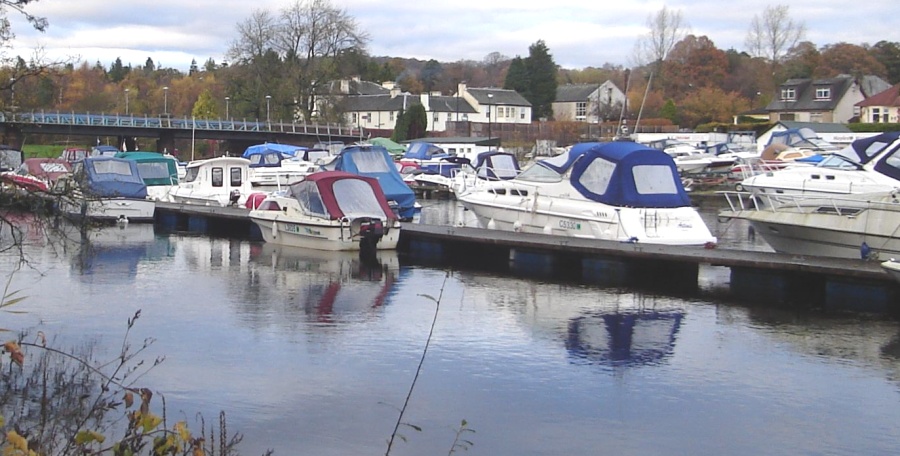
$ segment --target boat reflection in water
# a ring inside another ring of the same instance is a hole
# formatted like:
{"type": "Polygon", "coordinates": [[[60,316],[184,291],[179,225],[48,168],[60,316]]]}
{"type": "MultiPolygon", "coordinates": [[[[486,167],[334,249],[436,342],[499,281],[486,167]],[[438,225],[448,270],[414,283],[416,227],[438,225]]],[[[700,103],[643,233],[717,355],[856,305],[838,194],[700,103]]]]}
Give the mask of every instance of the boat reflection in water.
{"type": "Polygon", "coordinates": [[[276,245],[270,242],[252,246],[250,256],[252,262],[269,268],[254,268],[256,286],[261,302],[283,301],[287,311],[306,313],[308,320],[323,323],[346,322],[365,320],[384,305],[397,279],[400,270],[397,252],[390,250],[379,250],[373,259],[363,259],[358,252],[335,252],[276,245]]]}
{"type": "Polygon", "coordinates": [[[639,309],[621,310],[592,312],[571,320],[566,347],[574,360],[594,364],[622,367],[659,364],[673,353],[677,333],[681,324],[683,313],[674,311],[660,311],[653,309],[639,309]]]}
{"type": "Polygon", "coordinates": [[[122,225],[95,227],[80,232],[74,226],[64,230],[69,243],[79,243],[77,253],[71,257],[71,270],[81,282],[91,283],[95,281],[105,283],[134,281],[138,273],[142,262],[154,262],[174,255],[174,247],[169,237],[164,235],[156,236],[153,224],[130,223],[122,225]]]}

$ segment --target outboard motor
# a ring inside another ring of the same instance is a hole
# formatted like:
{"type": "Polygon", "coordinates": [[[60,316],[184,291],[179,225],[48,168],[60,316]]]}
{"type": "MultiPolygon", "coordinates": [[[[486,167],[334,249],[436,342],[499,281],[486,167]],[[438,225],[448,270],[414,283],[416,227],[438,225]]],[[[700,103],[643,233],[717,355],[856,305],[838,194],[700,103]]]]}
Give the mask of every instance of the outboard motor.
{"type": "Polygon", "coordinates": [[[378,243],[384,235],[386,231],[384,223],[381,219],[366,218],[361,220],[358,231],[360,238],[360,253],[361,257],[374,257],[378,243]]]}
{"type": "Polygon", "coordinates": [[[229,196],[229,206],[233,206],[237,204],[239,200],[241,195],[239,190],[235,189],[236,190],[232,190],[229,196]]]}

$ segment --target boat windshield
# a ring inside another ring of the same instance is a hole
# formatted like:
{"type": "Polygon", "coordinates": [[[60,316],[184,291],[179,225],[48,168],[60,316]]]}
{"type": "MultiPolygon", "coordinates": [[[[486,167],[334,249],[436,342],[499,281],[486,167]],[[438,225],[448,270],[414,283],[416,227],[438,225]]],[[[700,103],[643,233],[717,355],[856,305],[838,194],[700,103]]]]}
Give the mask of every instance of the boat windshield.
{"type": "Polygon", "coordinates": [[[200,166],[196,166],[194,167],[190,167],[186,169],[186,173],[183,182],[187,182],[186,183],[195,181],[199,177],[200,166]]]}
{"type": "Polygon", "coordinates": [[[126,162],[110,160],[104,160],[100,161],[96,161],[92,163],[95,174],[111,174],[124,175],[128,176],[132,175],[132,170],[130,164],[126,162]]]}
{"type": "Polygon", "coordinates": [[[344,214],[348,216],[373,215],[384,217],[385,215],[373,189],[370,184],[362,180],[356,179],[342,179],[337,181],[333,185],[333,191],[339,207],[344,214]]]}
{"type": "Polygon", "coordinates": [[[146,180],[151,179],[169,179],[171,176],[168,163],[163,161],[147,161],[137,163],[139,173],[142,179],[146,180]]]}
{"type": "Polygon", "coordinates": [[[832,154],[827,156],[815,166],[822,168],[852,170],[860,169],[860,165],[841,155],[832,154]]]}
{"type": "Polygon", "coordinates": [[[516,179],[525,181],[549,183],[562,181],[563,177],[557,172],[549,168],[538,162],[536,162],[521,172],[516,179]]]}

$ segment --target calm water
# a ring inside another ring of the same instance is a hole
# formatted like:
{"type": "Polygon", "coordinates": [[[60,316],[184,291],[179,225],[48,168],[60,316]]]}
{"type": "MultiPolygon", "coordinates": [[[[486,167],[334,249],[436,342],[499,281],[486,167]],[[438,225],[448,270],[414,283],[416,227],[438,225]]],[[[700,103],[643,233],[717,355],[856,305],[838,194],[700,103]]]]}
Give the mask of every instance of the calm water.
{"type": "MultiPolygon", "coordinates": [[[[586,284],[521,279],[507,275],[406,265],[393,253],[382,254],[380,265],[362,265],[355,256],[281,248],[246,241],[154,233],[152,226],[131,225],[122,231],[115,227],[93,233],[91,243],[62,252],[38,245],[27,248],[36,268],[16,272],[11,289],[24,289],[29,298],[18,306],[28,314],[3,314],[1,327],[41,329],[63,347],[92,339],[112,357],[120,346],[127,319],[140,309],[142,314],[130,338],[135,346],[149,336],[157,340],[144,358],[167,357],[141,381],[166,397],[170,417],[193,419],[199,411],[212,423],[223,409],[231,430],[246,434],[240,453],[251,456],[272,448],[280,455],[382,455],[420,359],[436,307],[430,296],[441,300],[433,338],[404,420],[423,429],[400,428],[407,441],[394,443],[393,455],[447,455],[461,419],[473,429],[471,455],[867,455],[900,453],[900,323],[884,316],[753,307],[715,300],[713,291],[729,279],[726,271],[702,268],[698,294],[679,296],[586,284]]],[[[722,243],[765,249],[765,245],[746,237],[746,227],[727,227],[722,243]]],[[[424,217],[453,217],[448,203],[426,202],[424,217]]],[[[14,268],[12,253],[0,255],[2,271],[14,268]]]]}

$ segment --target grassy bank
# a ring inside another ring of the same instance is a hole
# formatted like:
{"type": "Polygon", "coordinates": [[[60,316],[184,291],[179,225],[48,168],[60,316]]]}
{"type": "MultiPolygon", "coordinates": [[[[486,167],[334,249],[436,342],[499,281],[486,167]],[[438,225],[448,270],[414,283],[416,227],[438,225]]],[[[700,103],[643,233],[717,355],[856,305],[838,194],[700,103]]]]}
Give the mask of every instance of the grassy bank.
{"type": "Polygon", "coordinates": [[[50,158],[54,158],[59,157],[61,153],[65,148],[67,146],[59,145],[30,145],[26,144],[23,148],[26,158],[41,158],[45,157],[50,158]]]}

